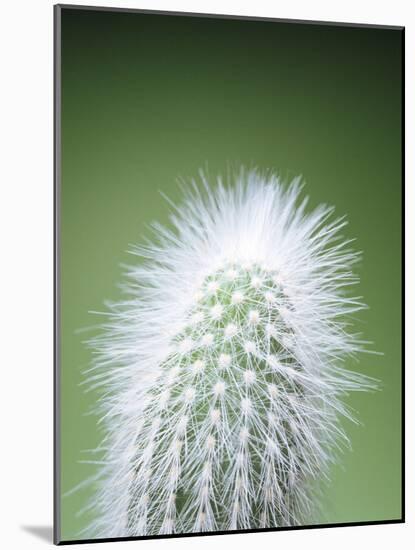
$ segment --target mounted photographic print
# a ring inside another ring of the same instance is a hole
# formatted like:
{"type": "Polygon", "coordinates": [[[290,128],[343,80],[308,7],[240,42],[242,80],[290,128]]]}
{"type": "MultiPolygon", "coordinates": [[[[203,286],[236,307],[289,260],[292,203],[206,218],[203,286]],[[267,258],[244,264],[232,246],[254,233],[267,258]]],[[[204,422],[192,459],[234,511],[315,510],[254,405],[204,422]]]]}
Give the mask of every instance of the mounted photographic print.
{"type": "Polygon", "coordinates": [[[55,544],[395,522],[403,522],[403,342],[402,309],[403,245],[403,28],[59,5],[55,13],[55,544]]]}

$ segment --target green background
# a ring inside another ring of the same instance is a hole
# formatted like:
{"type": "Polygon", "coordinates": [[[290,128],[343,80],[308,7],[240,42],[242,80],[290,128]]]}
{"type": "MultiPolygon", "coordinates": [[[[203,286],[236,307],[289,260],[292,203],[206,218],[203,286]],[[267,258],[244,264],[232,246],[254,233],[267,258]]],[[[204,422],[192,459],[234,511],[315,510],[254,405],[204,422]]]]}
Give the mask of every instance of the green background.
{"type": "MultiPolygon", "coordinates": [[[[167,224],[168,207],[160,195],[161,190],[174,200],[180,199],[176,178],[195,176],[201,166],[214,175],[242,165],[276,169],[285,179],[302,173],[313,207],[322,202],[335,205],[338,215],[347,214],[350,223],[344,234],[356,238],[356,247],[365,253],[358,271],[362,281],[359,290],[370,309],[360,314],[356,326],[382,355],[365,354],[349,366],[382,380],[382,392],[352,395],[348,403],[358,411],[363,427],[345,423],[354,451],[344,453],[341,465],[332,469],[330,486],[324,491],[321,521],[331,523],[399,519],[401,515],[401,155],[402,31],[398,29],[353,28],[348,27],[63,9],[62,14],[62,137],[61,238],[61,480],[62,494],[96,471],[96,466],[78,462],[91,457],[81,451],[95,447],[100,440],[95,417],[86,414],[98,395],[79,386],[92,357],[82,341],[93,335],[100,318],[88,311],[105,311],[104,300],[119,298],[122,264],[133,260],[125,250],[148,234],[147,224],[154,219],[167,224]]],[[[91,487],[61,499],[62,540],[78,538],[89,517],[75,515],[92,493],[91,487]]]]}

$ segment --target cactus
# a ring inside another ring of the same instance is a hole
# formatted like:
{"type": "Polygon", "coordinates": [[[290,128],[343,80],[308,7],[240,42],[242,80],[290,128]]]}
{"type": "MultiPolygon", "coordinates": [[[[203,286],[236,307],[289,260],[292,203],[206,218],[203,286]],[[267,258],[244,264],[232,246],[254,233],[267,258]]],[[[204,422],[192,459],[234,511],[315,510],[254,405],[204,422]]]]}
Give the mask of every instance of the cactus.
{"type": "Polygon", "coordinates": [[[146,261],[128,269],[127,299],[112,306],[103,335],[91,342],[97,354],[90,379],[93,387],[105,388],[99,409],[107,433],[101,448],[106,452],[93,505],[100,512],[91,529],[100,537],[135,536],[291,526],[313,521],[318,505],[317,491],[328,474],[330,465],[348,439],[339,422],[341,416],[352,417],[341,399],[350,391],[371,388],[371,379],[340,367],[341,359],[361,350],[363,343],[348,331],[347,316],[363,307],[359,299],[348,297],[346,289],[357,280],[350,269],[359,257],[338,234],[345,224],[345,219],[330,219],[333,209],[323,206],[310,213],[305,212],[307,199],[298,202],[302,187],[298,178],[286,188],[275,175],[242,170],[227,187],[219,180],[213,189],[202,175],[203,186],[193,185],[184,190],[185,199],[172,216],[173,231],[155,224],[156,242],[132,250],[146,261]]]}

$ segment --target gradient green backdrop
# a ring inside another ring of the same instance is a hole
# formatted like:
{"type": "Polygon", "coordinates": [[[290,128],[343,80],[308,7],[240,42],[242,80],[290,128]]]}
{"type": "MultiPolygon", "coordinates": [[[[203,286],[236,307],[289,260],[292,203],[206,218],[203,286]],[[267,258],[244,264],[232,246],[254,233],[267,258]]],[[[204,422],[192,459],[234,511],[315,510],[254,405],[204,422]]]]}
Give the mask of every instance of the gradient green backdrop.
{"type": "MultiPolygon", "coordinates": [[[[135,260],[126,253],[127,247],[149,233],[145,226],[154,219],[167,224],[168,209],[159,191],[180,200],[176,177],[195,176],[200,167],[208,168],[212,175],[243,164],[276,169],[285,178],[303,174],[312,207],[322,202],[336,205],[338,215],[347,214],[350,224],[345,234],[356,239],[356,247],[364,251],[360,291],[370,309],[359,316],[356,326],[382,355],[363,355],[359,364],[348,365],[382,380],[382,392],[350,396],[349,404],[358,411],[363,426],[345,425],[354,449],[344,454],[342,465],[331,470],[332,483],[324,494],[321,521],[331,523],[397,519],[401,517],[401,160],[402,29],[362,28],[81,10],[62,9],[62,76],[61,303],[61,476],[62,494],[96,471],[97,466],[78,462],[91,457],[81,451],[95,447],[100,440],[95,417],[85,414],[98,397],[79,386],[91,357],[83,342],[97,330],[82,331],[98,323],[101,318],[88,312],[105,310],[104,301],[120,297],[121,264],[135,260]]],[[[89,517],[75,515],[93,493],[87,488],[61,500],[62,540],[78,538],[89,517]]]]}

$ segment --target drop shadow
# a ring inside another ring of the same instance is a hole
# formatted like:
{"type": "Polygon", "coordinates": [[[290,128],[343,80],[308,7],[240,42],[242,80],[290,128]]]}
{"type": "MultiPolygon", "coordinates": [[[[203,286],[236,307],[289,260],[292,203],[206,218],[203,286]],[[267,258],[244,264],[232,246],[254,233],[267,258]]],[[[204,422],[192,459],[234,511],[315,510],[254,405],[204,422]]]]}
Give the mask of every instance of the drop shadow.
{"type": "Polygon", "coordinates": [[[53,543],[53,530],[52,526],[23,525],[21,529],[44,541],[49,543],[53,543]]]}

